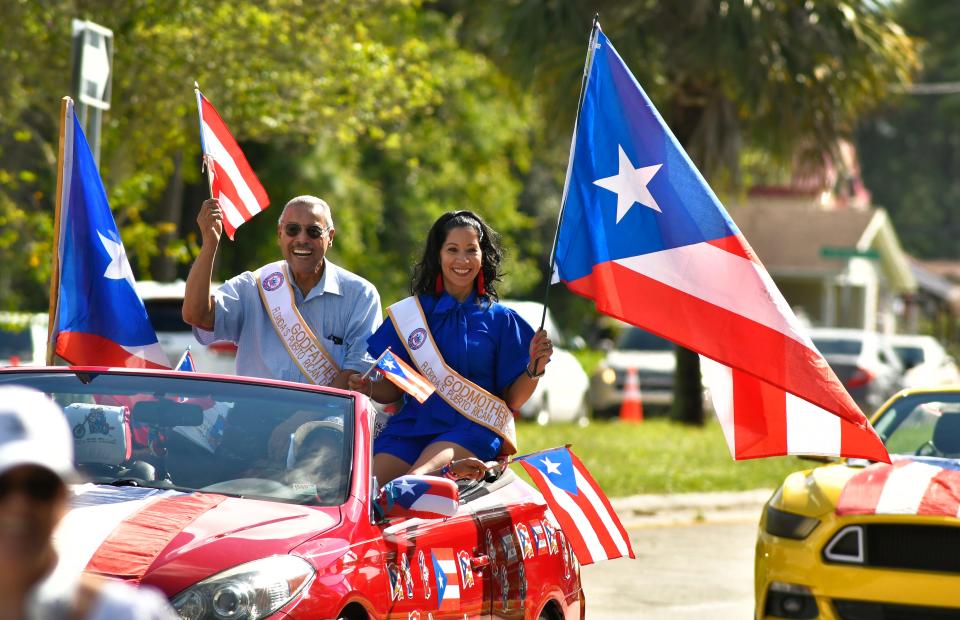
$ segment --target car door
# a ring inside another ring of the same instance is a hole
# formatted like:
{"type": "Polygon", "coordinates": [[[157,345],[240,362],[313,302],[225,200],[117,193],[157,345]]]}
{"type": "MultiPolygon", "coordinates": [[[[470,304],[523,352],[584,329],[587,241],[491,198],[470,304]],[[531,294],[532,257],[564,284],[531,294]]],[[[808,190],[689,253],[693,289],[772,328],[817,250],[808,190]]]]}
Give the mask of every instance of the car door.
{"type": "Polygon", "coordinates": [[[489,574],[483,570],[482,545],[475,518],[465,506],[453,518],[433,520],[411,519],[385,525],[382,530],[386,549],[386,569],[390,582],[392,605],[388,617],[405,620],[418,619],[486,619],[490,617],[490,587],[489,574]]]}

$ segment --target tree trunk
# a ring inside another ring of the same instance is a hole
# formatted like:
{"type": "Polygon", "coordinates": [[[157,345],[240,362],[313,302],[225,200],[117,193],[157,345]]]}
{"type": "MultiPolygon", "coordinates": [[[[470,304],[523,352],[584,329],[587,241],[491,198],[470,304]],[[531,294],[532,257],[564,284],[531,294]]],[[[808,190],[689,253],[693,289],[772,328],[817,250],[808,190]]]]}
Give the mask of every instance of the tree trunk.
{"type": "Polygon", "coordinates": [[[158,235],[157,244],[159,253],[154,260],[152,272],[157,280],[163,282],[175,280],[177,273],[177,265],[175,259],[166,252],[167,246],[172,240],[179,238],[180,232],[183,206],[184,188],[182,169],[182,161],[183,155],[182,150],[176,153],[173,158],[174,168],[167,186],[164,192],[161,203],[161,221],[166,221],[174,224],[171,232],[158,235]]]}
{"type": "Polygon", "coordinates": [[[682,347],[677,346],[675,351],[676,363],[672,414],[674,418],[688,424],[702,426],[705,422],[705,416],[702,398],[702,390],[699,354],[682,347]]]}

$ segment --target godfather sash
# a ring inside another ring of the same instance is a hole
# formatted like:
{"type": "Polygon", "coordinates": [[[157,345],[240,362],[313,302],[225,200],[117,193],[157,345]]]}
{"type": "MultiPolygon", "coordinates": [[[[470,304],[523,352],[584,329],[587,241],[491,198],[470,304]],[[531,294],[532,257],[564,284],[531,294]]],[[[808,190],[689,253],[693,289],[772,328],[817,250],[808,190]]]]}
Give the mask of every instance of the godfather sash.
{"type": "Polygon", "coordinates": [[[436,387],[436,393],[450,406],[469,419],[494,431],[504,439],[504,446],[501,452],[505,454],[517,453],[515,424],[512,412],[504,401],[456,372],[445,363],[430,332],[421,306],[416,296],[412,296],[390,306],[387,310],[397,332],[416,367],[436,387]]]}
{"type": "Polygon", "coordinates": [[[303,373],[312,383],[320,385],[329,385],[340,369],[321,344],[295,306],[295,299],[293,287],[285,261],[281,260],[261,267],[255,274],[261,299],[278,336],[293,360],[303,373]]]}

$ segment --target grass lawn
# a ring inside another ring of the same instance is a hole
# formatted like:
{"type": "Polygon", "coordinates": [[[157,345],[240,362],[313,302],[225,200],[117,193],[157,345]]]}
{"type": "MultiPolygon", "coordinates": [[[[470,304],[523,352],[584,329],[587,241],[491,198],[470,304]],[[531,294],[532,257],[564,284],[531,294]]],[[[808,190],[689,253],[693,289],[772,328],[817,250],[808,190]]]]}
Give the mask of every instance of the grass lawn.
{"type": "MultiPolygon", "coordinates": [[[[518,441],[521,454],[570,443],[574,452],[585,464],[609,497],[617,497],[646,493],[671,493],[746,490],[777,487],[787,473],[817,465],[794,457],[779,457],[735,462],[731,458],[718,423],[713,419],[703,428],[692,427],[660,418],[653,418],[636,425],[617,421],[594,421],[584,429],[567,423],[542,426],[529,422],[518,422],[518,441]]],[[[514,472],[524,475],[520,466],[513,466],[514,472]]]]}

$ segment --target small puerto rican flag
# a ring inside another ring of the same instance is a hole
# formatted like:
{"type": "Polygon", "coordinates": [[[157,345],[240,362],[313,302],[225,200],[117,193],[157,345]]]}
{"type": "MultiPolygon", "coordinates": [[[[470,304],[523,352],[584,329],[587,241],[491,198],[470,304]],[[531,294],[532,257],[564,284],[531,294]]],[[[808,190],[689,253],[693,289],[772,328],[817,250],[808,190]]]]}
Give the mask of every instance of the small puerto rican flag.
{"type": "Polygon", "coordinates": [[[458,610],[460,602],[460,587],[458,578],[456,562],[453,550],[449,548],[439,548],[431,551],[438,597],[438,611],[458,610]]]}
{"type": "Polygon", "coordinates": [[[185,372],[196,372],[197,368],[193,358],[192,353],[188,346],[174,368],[173,370],[185,372]]]}
{"type": "Polygon", "coordinates": [[[410,366],[398,358],[388,349],[384,353],[377,362],[377,368],[381,370],[386,378],[422,403],[435,391],[434,386],[424,377],[410,366]]]}

